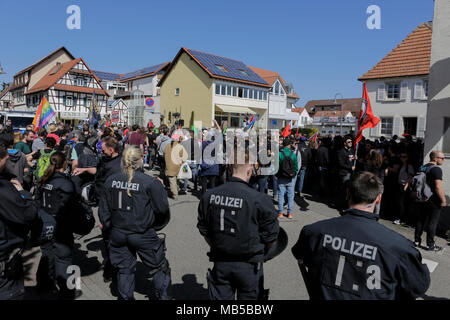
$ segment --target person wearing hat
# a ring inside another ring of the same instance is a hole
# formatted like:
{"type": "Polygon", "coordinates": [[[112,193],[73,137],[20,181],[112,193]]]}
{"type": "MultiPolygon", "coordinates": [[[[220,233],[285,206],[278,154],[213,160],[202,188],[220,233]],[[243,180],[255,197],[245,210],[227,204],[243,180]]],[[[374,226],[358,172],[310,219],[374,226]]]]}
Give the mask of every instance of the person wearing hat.
{"type": "Polygon", "coordinates": [[[49,133],[47,136],[55,139],[57,145],[59,145],[60,141],[60,137],[55,133],[57,132],[58,128],[55,124],[52,124],[48,127],[49,133]]]}
{"type": "Polygon", "coordinates": [[[168,179],[170,188],[172,195],[172,199],[176,200],[178,196],[178,184],[177,177],[183,163],[183,162],[187,160],[188,156],[187,152],[183,146],[179,144],[180,138],[179,134],[174,133],[171,138],[171,142],[166,146],[164,150],[165,168],[165,174],[168,179]]]}
{"type": "Polygon", "coordinates": [[[288,205],[287,218],[292,219],[293,206],[293,202],[295,193],[294,189],[298,172],[298,161],[297,157],[295,153],[292,149],[293,141],[289,138],[283,139],[283,148],[279,154],[279,169],[277,174],[278,182],[278,206],[279,218],[282,218],[284,215],[284,199],[285,193],[287,193],[288,201],[288,205]]]}

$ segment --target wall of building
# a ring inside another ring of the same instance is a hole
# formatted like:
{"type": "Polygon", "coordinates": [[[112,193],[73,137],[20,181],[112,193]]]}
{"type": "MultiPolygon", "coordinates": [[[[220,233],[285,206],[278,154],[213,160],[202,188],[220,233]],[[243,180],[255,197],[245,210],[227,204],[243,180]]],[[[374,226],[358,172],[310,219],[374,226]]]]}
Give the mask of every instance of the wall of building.
{"type": "Polygon", "coordinates": [[[33,69],[31,73],[28,89],[30,89],[50,71],[58,62],[60,63],[64,63],[72,60],[71,58],[65,51],[61,50],[52,57],[49,59],[40,64],[39,64],[34,68],[33,69]]]}
{"type": "Polygon", "coordinates": [[[166,110],[166,117],[164,121],[167,122],[169,112],[173,113],[181,110],[181,116],[185,121],[185,126],[188,125],[191,117],[191,112],[194,111],[194,116],[196,121],[202,121],[204,126],[208,127],[212,127],[213,111],[212,97],[213,93],[213,81],[205,71],[184,52],[178,60],[176,64],[172,69],[165,80],[160,90],[161,102],[161,114],[166,110]],[[176,87],[180,89],[179,97],[175,95],[176,87]]]}
{"type": "MultiPolygon", "coordinates": [[[[427,111],[427,100],[414,100],[414,89],[415,83],[419,80],[427,80],[426,76],[422,77],[416,77],[392,79],[380,80],[367,80],[367,89],[374,115],[378,117],[390,117],[394,118],[393,135],[401,136],[404,132],[403,117],[417,117],[417,136],[423,139],[425,128],[426,130],[425,122],[427,111]],[[378,101],[378,88],[383,84],[387,82],[395,82],[400,81],[407,84],[407,91],[406,100],[398,101],[378,101]]],[[[381,136],[381,121],[378,126],[370,130],[365,130],[365,135],[372,138],[381,136]]]]}
{"type": "MultiPolygon", "coordinates": [[[[435,8],[433,24],[432,47],[431,56],[430,83],[428,107],[427,128],[424,153],[427,160],[429,159],[429,153],[433,150],[440,150],[447,154],[450,154],[449,140],[450,142],[450,130],[448,126],[448,121],[446,127],[446,118],[450,120],[450,50],[450,2],[447,0],[435,0],[435,8]]],[[[450,196],[450,160],[447,156],[442,168],[443,172],[443,183],[445,194],[450,196]]],[[[449,216],[449,212],[442,212],[441,216],[449,216]]],[[[447,197],[447,203],[449,203],[448,196],[447,197]]]]}

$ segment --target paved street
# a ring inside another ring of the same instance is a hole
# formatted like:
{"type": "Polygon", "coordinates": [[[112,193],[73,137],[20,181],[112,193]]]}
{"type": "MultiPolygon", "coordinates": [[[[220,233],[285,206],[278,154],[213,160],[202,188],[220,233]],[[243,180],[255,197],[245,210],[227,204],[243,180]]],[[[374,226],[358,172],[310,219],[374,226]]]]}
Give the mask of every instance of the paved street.
{"type": "MultiPolygon", "coordinates": [[[[169,199],[172,217],[170,223],[163,231],[167,236],[167,255],[172,271],[172,278],[176,300],[207,299],[206,274],[208,268],[212,266],[208,259],[206,254],[208,247],[196,228],[198,199],[189,194],[180,196],[176,202],[169,199]]],[[[266,287],[270,289],[270,300],[299,300],[309,299],[296,261],[293,257],[290,250],[297,240],[302,227],[309,224],[325,219],[338,216],[337,211],[330,208],[324,204],[308,200],[308,211],[300,211],[299,206],[295,205],[294,216],[292,220],[285,219],[280,220],[280,224],[286,231],[289,237],[288,248],[278,257],[264,265],[266,287]]],[[[76,263],[82,268],[82,285],[83,295],[78,299],[83,300],[102,300],[117,299],[111,291],[110,284],[103,283],[101,265],[103,260],[101,251],[102,245],[100,230],[97,225],[90,235],[77,239],[76,263]]],[[[450,264],[450,247],[444,239],[437,237],[437,244],[445,248],[441,253],[432,253],[421,250],[422,255],[426,262],[433,269],[432,276],[432,283],[426,295],[431,298],[450,298],[450,279],[448,275],[450,264]]],[[[26,282],[28,299],[40,299],[34,291],[34,276],[40,256],[39,247],[32,250],[25,252],[24,259],[28,276],[26,282]]],[[[147,269],[139,262],[137,271],[135,299],[146,299],[148,292],[152,292],[152,282],[146,279],[147,269]]],[[[400,233],[412,240],[414,229],[395,225],[389,221],[380,221],[386,226],[400,233]]]]}

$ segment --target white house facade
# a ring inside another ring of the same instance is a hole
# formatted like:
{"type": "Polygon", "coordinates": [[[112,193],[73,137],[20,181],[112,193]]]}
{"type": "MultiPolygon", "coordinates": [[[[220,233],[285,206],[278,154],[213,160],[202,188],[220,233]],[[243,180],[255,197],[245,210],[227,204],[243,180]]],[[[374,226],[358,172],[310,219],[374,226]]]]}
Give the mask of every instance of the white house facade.
{"type": "Polygon", "coordinates": [[[382,119],[377,127],[366,131],[365,135],[371,138],[377,138],[381,136],[390,137],[395,135],[399,136],[406,134],[423,139],[426,132],[427,103],[428,95],[432,28],[432,23],[423,23],[410,34],[394,49],[375,66],[361,77],[360,82],[365,80],[374,115],[382,119]]]}

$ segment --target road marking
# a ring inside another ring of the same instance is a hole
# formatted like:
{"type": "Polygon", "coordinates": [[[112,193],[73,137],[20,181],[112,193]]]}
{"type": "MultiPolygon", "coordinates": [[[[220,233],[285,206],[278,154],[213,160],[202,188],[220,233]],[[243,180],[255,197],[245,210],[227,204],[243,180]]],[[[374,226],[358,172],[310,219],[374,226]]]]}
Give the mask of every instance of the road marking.
{"type": "Polygon", "coordinates": [[[434,271],[438,265],[438,263],[437,262],[422,258],[422,263],[426,264],[430,272],[430,273],[434,272],[434,271]]]}

